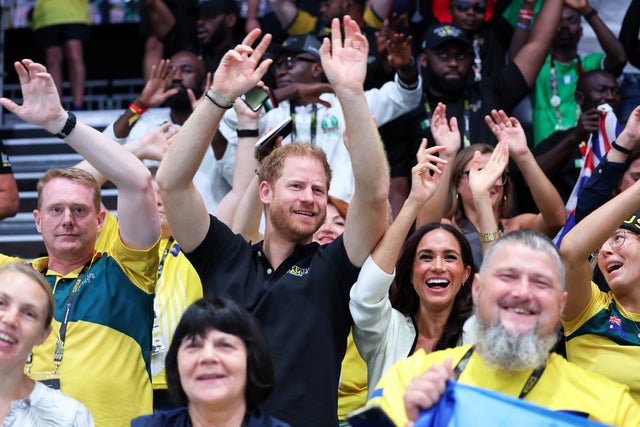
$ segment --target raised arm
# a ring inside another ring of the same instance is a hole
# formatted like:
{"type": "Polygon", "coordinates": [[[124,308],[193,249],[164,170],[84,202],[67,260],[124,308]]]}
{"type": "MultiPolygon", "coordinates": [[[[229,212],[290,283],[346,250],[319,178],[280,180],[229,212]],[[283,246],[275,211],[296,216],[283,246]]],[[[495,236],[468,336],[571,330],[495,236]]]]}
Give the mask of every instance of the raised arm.
{"type": "MultiPolygon", "coordinates": [[[[141,160],[148,160],[161,161],[170,143],[180,129],[169,130],[171,123],[166,123],[149,132],[140,138],[135,140],[129,141],[121,146],[141,160]]],[[[107,179],[101,172],[94,167],[86,160],[83,160],[74,166],[75,167],[84,170],[92,174],[100,186],[106,183],[107,179]]]]}
{"type": "Polygon", "coordinates": [[[475,151],[469,175],[469,187],[471,191],[478,222],[478,230],[480,234],[480,240],[482,244],[483,253],[485,253],[489,246],[495,241],[499,218],[497,218],[491,201],[490,190],[494,187],[497,180],[501,178],[508,165],[509,155],[508,140],[501,140],[496,146],[484,168],[480,169],[482,157],[479,151],[475,151]],[[488,235],[494,237],[485,239],[483,235],[488,235]]]}
{"type": "Polygon", "coordinates": [[[349,306],[354,322],[353,337],[358,350],[370,368],[368,382],[371,392],[382,375],[385,356],[384,348],[389,338],[389,331],[394,329],[393,322],[405,322],[404,317],[397,312],[395,316],[389,297],[389,288],[392,284],[396,263],[404,243],[418,213],[422,207],[434,194],[441,181],[443,167],[447,162],[437,157],[437,153],[442,151],[444,147],[432,147],[426,150],[426,139],[417,152],[418,164],[412,168],[412,184],[410,193],[395,219],[362,268],[355,284],[351,289],[349,306]]]}
{"type": "MultiPolygon", "coordinates": [[[[216,217],[231,228],[233,224],[235,215],[241,201],[248,189],[252,181],[256,176],[255,172],[258,167],[258,163],[254,156],[254,148],[259,136],[248,136],[244,135],[238,137],[236,155],[231,189],[223,198],[213,212],[216,217]]],[[[258,123],[259,113],[253,111],[243,102],[236,102],[233,107],[238,116],[237,125],[237,129],[242,130],[258,130],[258,123]]],[[[258,200],[259,207],[257,209],[258,224],[255,230],[257,232],[260,220],[260,216],[262,205],[258,200]]],[[[254,194],[254,198],[259,198],[257,189],[254,194]]]]}
{"type": "MultiPolygon", "coordinates": [[[[568,293],[566,305],[562,316],[564,321],[570,321],[577,317],[587,305],[591,295],[591,269],[589,263],[589,256],[607,240],[629,215],[640,207],[640,180],[636,183],[588,215],[574,226],[563,238],[560,248],[560,252],[566,267],[566,289],[568,293]]],[[[640,116],[640,106],[634,110],[630,119],[636,126],[626,127],[619,136],[619,140],[625,140],[625,144],[640,142],[640,116]]]]}
{"type": "Polygon", "coordinates": [[[117,138],[126,138],[139,118],[148,108],[152,108],[160,106],[167,98],[178,92],[176,88],[167,90],[168,85],[175,74],[176,70],[171,68],[169,60],[161,60],[159,64],[152,66],[151,75],[143,88],[142,92],[113,124],[113,135],[117,138]]]}
{"type": "MultiPolygon", "coordinates": [[[[444,147],[439,153],[439,157],[449,162],[453,163],[460,148],[461,139],[457,124],[457,119],[453,116],[448,122],[446,115],[446,105],[439,103],[433,113],[431,121],[431,131],[436,145],[444,147]]],[[[438,186],[435,193],[430,199],[430,203],[422,208],[416,220],[416,228],[417,228],[428,222],[440,222],[445,215],[450,184],[453,182],[452,171],[452,166],[444,169],[441,178],[441,182],[448,184],[438,186]]]]}
{"type": "Polygon", "coordinates": [[[212,87],[206,92],[207,99],[199,104],[185,123],[171,145],[161,164],[157,174],[157,180],[166,210],[167,217],[173,233],[185,252],[189,252],[196,248],[204,238],[209,227],[209,219],[206,207],[192,180],[209,145],[225,111],[231,107],[234,100],[257,84],[269,67],[271,59],[259,62],[272,38],[269,34],[265,35],[255,49],[251,47],[260,35],[260,30],[254,30],[237,46],[226,53],[214,75],[212,87]]]}
{"type": "Polygon", "coordinates": [[[591,270],[589,264],[589,256],[609,238],[628,216],[640,208],[640,180],[633,185],[590,214],[577,224],[564,236],[560,248],[560,252],[566,268],[566,290],[568,294],[566,305],[562,316],[564,321],[569,321],[577,317],[587,305],[591,295],[591,270]]]}
{"type": "Polygon", "coordinates": [[[269,0],[269,4],[270,4],[273,11],[283,28],[287,29],[292,23],[296,17],[299,11],[295,1],[291,0],[269,0]]]}
{"type": "Polygon", "coordinates": [[[355,191],[349,207],[344,230],[344,242],[350,261],[360,267],[382,236],[386,228],[387,203],[390,180],[388,163],[378,131],[364,95],[363,84],[366,72],[368,49],[368,42],[356,23],[347,15],[343,19],[344,33],[344,42],[342,38],[339,19],[332,20],[331,42],[325,37],[320,50],[321,59],[324,71],[338,98],[344,112],[349,151],[354,175],[355,191]]]}
{"type": "Polygon", "coordinates": [[[540,70],[549,51],[553,37],[559,24],[563,4],[563,0],[545,0],[532,27],[530,33],[527,43],[523,45],[513,59],[530,87],[533,85],[540,70]]]}
{"type": "Polygon", "coordinates": [[[627,57],[623,45],[608,27],[604,21],[599,17],[596,10],[589,4],[588,0],[564,0],[567,5],[579,11],[592,28],[602,49],[606,55],[604,62],[604,69],[611,72],[617,76],[621,73],[627,61],[627,57]]]}
{"type": "Polygon", "coordinates": [[[442,153],[446,147],[437,146],[426,149],[426,140],[423,141],[417,153],[418,163],[412,169],[411,191],[398,214],[371,255],[375,263],[388,274],[392,274],[395,269],[395,265],[405,240],[418,214],[429,199],[429,205],[433,205],[433,197],[442,186],[438,184],[443,183],[444,170],[448,169],[445,165],[449,162],[436,156],[442,153]]]}
{"type": "Polygon", "coordinates": [[[160,226],[153,189],[151,185],[151,175],[145,166],[134,156],[112,139],[80,121],[73,127],[75,116],[65,111],[61,105],[55,85],[51,76],[42,65],[26,59],[14,64],[19,77],[24,101],[21,106],[6,98],[0,98],[0,104],[25,121],[42,127],[49,132],[55,134],[64,131],[67,135],[65,141],[118,187],[118,212],[121,238],[126,245],[135,249],[144,249],[152,246],[158,239],[160,232],[160,226]]]}
{"type": "Polygon", "coordinates": [[[162,42],[169,32],[174,26],[176,22],[175,17],[163,0],[144,0],[143,3],[148,10],[150,22],[154,35],[162,42]]]}
{"type": "Polygon", "coordinates": [[[629,156],[625,151],[631,152],[639,149],[638,143],[640,142],[640,106],[635,108],[630,115],[625,128],[616,141],[618,149],[614,148],[610,149],[602,159],[596,168],[580,193],[577,201],[576,210],[576,221],[580,221],[590,213],[610,199],[612,195],[620,190],[621,180],[624,176],[628,166],[627,164],[629,156]]]}
{"type": "Polygon", "coordinates": [[[492,110],[492,118],[486,116],[485,121],[499,140],[508,140],[509,152],[530,188],[533,199],[540,211],[538,215],[521,214],[511,220],[516,224],[510,229],[531,229],[539,231],[552,238],[566,222],[566,213],[563,201],[555,188],[539,166],[528,147],[524,131],[517,119],[508,117],[502,110],[498,111],[492,110]]]}

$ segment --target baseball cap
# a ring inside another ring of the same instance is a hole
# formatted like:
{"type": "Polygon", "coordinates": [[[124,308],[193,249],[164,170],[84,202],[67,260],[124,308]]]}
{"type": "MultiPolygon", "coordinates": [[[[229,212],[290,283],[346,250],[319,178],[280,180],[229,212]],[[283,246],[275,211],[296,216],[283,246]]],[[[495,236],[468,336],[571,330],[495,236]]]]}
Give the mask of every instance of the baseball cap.
{"type": "Polygon", "coordinates": [[[198,7],[200,13],[208,17],[214,17],[220,14],[231,14],[239,15],[238,7],[234,0],[206,0],[204,1],[200,1],[198,7]]]}
{"type": "Polygon", "coordinates": [[[312,35],[306,34],[308,35],[296,35],[288,37],[277,50],[278,55],[283,52],[302,53],[308,53],[318,58],[320,58],[319,50],[321,46],[321,42],[317,38],[312,35]]]}
{"type": "Polygon", "coordinates": [[[620,226],[620,228],[628,230],[640,235],[640,210],[637,210],[623,222],[620,226]]]}
{"type": "Polygon", "coordinates": [[[467,47],[471,46],[469,41],[465,34],[464,30],[450,24],[436,24],[438,25],[433,25],[427,29],[423,35],[421,45],[422,50],[429,48],[430,49],[436,48],[446,42],[451,41],[457,41],[463,44],[467,47]]]}

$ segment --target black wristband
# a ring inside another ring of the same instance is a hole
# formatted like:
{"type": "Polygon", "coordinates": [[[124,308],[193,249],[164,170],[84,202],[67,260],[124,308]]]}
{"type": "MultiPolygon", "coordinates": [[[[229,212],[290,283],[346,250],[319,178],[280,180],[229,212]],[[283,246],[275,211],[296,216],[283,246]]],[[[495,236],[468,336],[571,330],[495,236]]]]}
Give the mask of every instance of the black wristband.
{"type": "Polygon", "coordinates": [[[591,9],[590,11],[583,15],[584,19],[587,21],[588,21],[599,13],[597,11],[596,9],[591,9]]]}
{"type": "Polygon", "coordinates": [[[633,151],[625,147],[623,147],[619,145],[614,141],[611,144],[611,148],[612,148],[626,155],[631,155],[633,151]]]}
{"type": "Polygon", "coordinates": [[[259,133],[258,129],[239,129],[238,128],[237,133],[238,138],[247,137],[258,137],[259,133]]]}
{"type": "Polygon", "coordinates": [[[60,132],[55,135],[57,137],[61,139],[64,139],[68,137],[71,132],[75,127],[77,122],[76,117],[72,112],[68,111],[68,116],[64,126],[60,132]]]}

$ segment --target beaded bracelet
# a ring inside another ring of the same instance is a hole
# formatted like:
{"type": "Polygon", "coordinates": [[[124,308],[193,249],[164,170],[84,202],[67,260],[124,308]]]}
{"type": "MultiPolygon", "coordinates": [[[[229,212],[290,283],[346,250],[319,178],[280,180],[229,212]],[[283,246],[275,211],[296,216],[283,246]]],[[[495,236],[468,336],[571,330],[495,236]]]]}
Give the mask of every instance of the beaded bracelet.
{"type": "Polygon", "coordinates": [[[233,107],[233,103],[230,105],[224,106],[226,105],[219,104],[219,103],[215,101],[215,99],[210,96],[208,92],[206,92],[205,95],[206,98],[210,101],[216,106],[222,109],[230,109],[233,107]]]}
{"type": "Polygon", "coordinates": [[[209,90],[215,95],[221,98],[227,102],[227,103],[232,104],[234,103],[234,100],[217,91],[212,87],[210,87],[209,90]]]}

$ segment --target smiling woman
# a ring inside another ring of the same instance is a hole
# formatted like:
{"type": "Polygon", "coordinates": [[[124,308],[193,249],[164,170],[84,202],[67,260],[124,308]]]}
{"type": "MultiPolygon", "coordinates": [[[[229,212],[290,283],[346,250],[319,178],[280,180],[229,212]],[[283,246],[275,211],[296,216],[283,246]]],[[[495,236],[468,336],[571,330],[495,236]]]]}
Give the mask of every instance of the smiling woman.
{"type": "Polygon", "coordinates": [[[29,356],[33,346],[42,344],[51,332],[51,325],[54,309],[54,301],[50,286],[41,274],[29,266],[19,263],[10,263],[0,269],[0,379],[0,424],[4,426],[28,426],[53,425],[67,427],[93,426],[94,422],[87,408],[79,402],[63,394],[29,378],[24,372],[24,362],[29,356]]]}
{"type": "Polygon", "coordinates": [[[426,140],[418,151],[418,163],[412,170],[412,188],[409,196],[395,220],[369,258],[365,261],[357,281],[352,288],[350,306],[352,316],[354,320],[354,341],[368,368],[368,383],[370,396],[383,373],[395,363],[422,348],[426,353],[455,346],[463,342],[463,324],[472,312],[471,285],[475,272],[474,261],[470,245],[461,232],[451,225],[433,222],[420,227],[402,244],[417,214],[425,203],[434,193],[439,183],[443,161],[435,155],[442,147],[425,148],[426,140]]]}
{"type": "Polygon", "coordinates": [[[176,329],[165,361],[168,390],[173,401],[179,406],[187,406],[172,411],[162,412],[134,419],[131,425],[135,427],[148,426],[222,425],[229,427],[256,427],[260,426],[285,427],[289,425],[269,416],[259,408],[272,392],[274,381],[273,364],[266,340],[256,320],[247,312],[231,300],[215,297],[198,300],[186,310],[176,329]]]}

